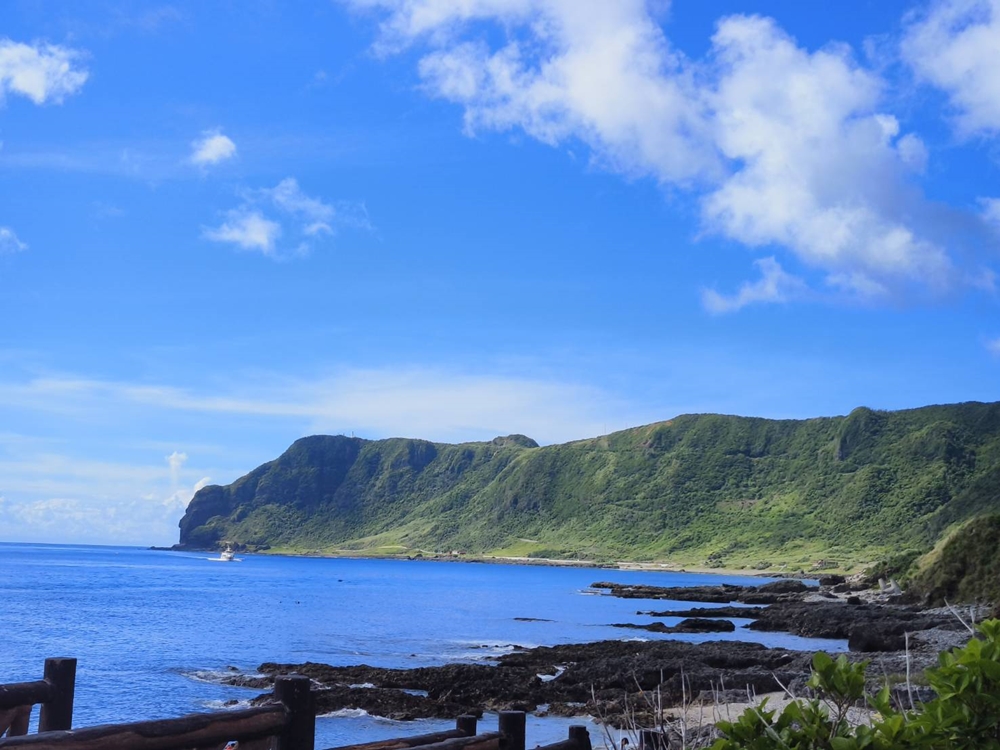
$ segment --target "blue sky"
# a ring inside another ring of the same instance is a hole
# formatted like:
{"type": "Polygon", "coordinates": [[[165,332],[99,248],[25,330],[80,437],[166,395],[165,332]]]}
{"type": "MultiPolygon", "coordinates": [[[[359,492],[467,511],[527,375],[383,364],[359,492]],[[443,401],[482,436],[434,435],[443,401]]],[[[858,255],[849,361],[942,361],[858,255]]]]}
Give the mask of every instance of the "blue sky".
{"type": "Polygon", "coordinates": [[[708,3],[626,0],[323,0],[313,2],[74,2],[7,0],[0,11],[0,504],[0,540],[171,544],[184,507],[199,485],[230,482],[308,433],[461,441],[519,432],[552,444],[694,412],[716,412],[782,418],[843,414],[860,405],[888,409],[1000,397],[1000,233],[1000,2],[993,0],[708,3]]]}

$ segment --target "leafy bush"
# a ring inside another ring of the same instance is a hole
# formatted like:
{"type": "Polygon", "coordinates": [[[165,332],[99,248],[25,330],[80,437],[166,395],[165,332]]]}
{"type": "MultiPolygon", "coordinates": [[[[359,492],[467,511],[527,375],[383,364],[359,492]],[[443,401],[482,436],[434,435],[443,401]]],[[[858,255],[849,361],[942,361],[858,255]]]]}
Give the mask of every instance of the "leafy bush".
{"type": "Polygon", "coordinates": [[[836,661],[823,652],[815,655],[809,685],[819,697],[791,702],[780,714],[766,709],[766,701],[758,708],[747,709],[736,721],[717,724],[723,736],[712,745],[712,750],[1000,750],[1000,620],[988,620],[979,625],[979,639],[972,639],[965,647],[941,654],[938,667],[926,671],[927,681],[938,697],[910,711],[899,710],[893,707],[888,686],[874,696],[865,693],[865,663],[852,664],[842,655],[836,661]],[[868,723],[853,724],[847,719],[851,707],[867,705],[873,713],[868,723]]]}

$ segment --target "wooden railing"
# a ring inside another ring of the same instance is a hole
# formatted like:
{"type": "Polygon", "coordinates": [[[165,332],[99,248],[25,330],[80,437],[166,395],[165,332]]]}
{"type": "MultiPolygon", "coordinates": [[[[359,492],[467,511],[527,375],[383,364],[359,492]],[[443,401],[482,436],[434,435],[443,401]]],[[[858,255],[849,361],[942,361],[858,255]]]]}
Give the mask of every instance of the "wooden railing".
{"type": "Polygon", "coordinates": [[[38,732],[44,732],[71,729],[77,660],[73,658],[50,658],[45,660],[43,678],[38,681],[0,685],[0,714],[5,718],[0,723],[0,737],[6,731],[10,737],[27,734],[31,708],[37,704],[41,705],[38,732]]]}
{"type": "MultiPolygon", "coordinates": [[[[218,750],[230,741],[238,740],[241,750],[314,750],[316,710],[309,678],[297,675],[275,677],[274,703],[254,708],[222,712],[191,714],[178,718],[96,726],[82,729],[71,729],[76,665],[76,659],[47,659],[44,679],[34,682],[0,685],[0,717],[6,710],[19,711],[26,718],[32,705],[42,704],[38,734],[27,736],[27,718],[4,739],[0,738],[0,750],[218,750]]],[[[459,716],[454,730],[339,747],[330,750],[526,750],[525,712],[505,711],[499,714],[498,731],[478,734],[476,716],[459,716]]],[[[589,735],[584,726],[571,726],[567,740],[537,750],[592,750],[589,735]]]]}
{"type": "Polygon", "coordinates": [[[491,740],[500,736],[499,732],[477,735],[477,727],[478,721],[475,716],[464,715],[457,718],[455,729],[400,738],[396,738],[333,748],[328,750],[412,750],[416,748],[424,748],[428,746],[437,746],[455,740],[466,741],[458,745],[462,747],[468,747],[476,741],[483,740],[491,740]]]}
{"type": "MultiPolygon", "coordinates": [[[[208,750],[222,747],[231,740],[247,743],[254,749],[257,741],[275,739],[267,744],[277,750],[314,750],[315,713],[310,680],[306,677],[294,675],[275,678],[275,704],[253,708],[224,712],[192,714],[178,718],[98,726],[81,729],[70,729],[71,707],[65,730],[53,731],[41,726],[38,734],[0,739],[0,750],[51,750],[208,750]]],[[[21,689],[23,685],[7,686],[7,690],[21,689]]],[[[36,686],[40,683],[23,683],[36,686]]]]}
{"type": "MultiPolygon", "coordinates": [[[[503,711],[499,713],[498,731],[476,734],[477,720],[472,716],[458,717],[455,730],[332,748],[328,750],[526,750],[526,714],[520,711],[503,711]]],[[[534,750],[592,750],[590,737],[586,726],[570,726],[568,738],[563,741],[545,746],[537,746],[534,750]]]]}

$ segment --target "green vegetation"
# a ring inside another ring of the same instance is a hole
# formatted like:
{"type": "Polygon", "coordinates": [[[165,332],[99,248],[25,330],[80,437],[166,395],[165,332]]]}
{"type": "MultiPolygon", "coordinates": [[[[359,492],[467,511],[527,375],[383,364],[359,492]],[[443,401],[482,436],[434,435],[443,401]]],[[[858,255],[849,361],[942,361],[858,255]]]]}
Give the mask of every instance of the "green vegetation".
{"type": "Polygon", "coordinates": [[[487,442],[449,445],[409,439],[369,441],[341,436],[314,436],[296,441],[284,454],[226,487],[210,486],[198,491],[181,522],[181,547],[213,547],[226,540],[252,547],[299,553],[384,552],[391,544],[398,554],[466,552],[610,560],[669,560],[680,563],[796,569],[849,569],[891,554],[913,557],[930,549],[944,534],[962,522],[1000,508],[1000,404],[967,403],[888,413],[859,408],[846,417],[780,421],[716,415],[689,415],[588,440],[543,447],[520,435],[487,442]]]}
{"type": "Polygon", "coordinates": [[[745,711],[735,722],[719,722],[723,737],[712,746],[712,750],[952,750],[997,750],[1000,746],[1000,620],[987,620],[980,625],[978,639],[971,640],[966,647],[940,654],[938,667],[926,670],[926,681],[938,697],[910,710],[900,710],[892,705],[888,685],[877,696],[865,695],[865,663],[852,664],[842,655],[836,662],[823,652],[815,654],[809,686],[819,695],[816,699],[793,701],[778,716],[764,707],[745,711]],[[849,722],[849,709],[854,706],[869,707],[873,713],[869,722],[849,722]]]}
{"type": "Polygon", "coordinates": [[[931,553],[921,560],[909,583],[933,603],[965,601],[985,601],[1000,603],[1000,514],[991,514],[972,519],[944,539],[931,553]]]}

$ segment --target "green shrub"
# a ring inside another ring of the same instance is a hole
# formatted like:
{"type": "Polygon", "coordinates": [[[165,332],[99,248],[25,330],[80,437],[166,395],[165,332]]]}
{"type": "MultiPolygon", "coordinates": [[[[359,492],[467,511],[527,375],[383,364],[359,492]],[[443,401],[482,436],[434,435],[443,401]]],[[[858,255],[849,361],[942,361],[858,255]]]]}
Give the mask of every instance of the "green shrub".
{"type": "Polygon", "coordinates": [[[1000,514],[989,514],[971,519],[941,545],[925,568],[914,575],[910,585],[930,603],[941,603],[945,601],[1000,601],[1000,581],[996,574],[1000,561],[1000,514]]]}
{"type": "Polygon", "coordinates": [[[892,706],[888,685],[873,697],[865,692],[865,663],[852,664],[842,655],[835,661],[822,652],[815,655],[809,685],[819,697],[808,701],[798,700],[791,703],[779,714],[766,708],[766,701],[758,708],[747,709],[736,721],[717,724],[723,736],[712,746],[712,750],[1000,750],[1000,620],[988,620],[979,625],[979,637],[970,641],[965,647],[941,654],[938,666],[926,671],[927,680],[937,697],[911,711],[900,711],[892,706]],[[850,707],[866,705],[874,712],[870,723],[854,726],[847,720],[850,707]]]}

